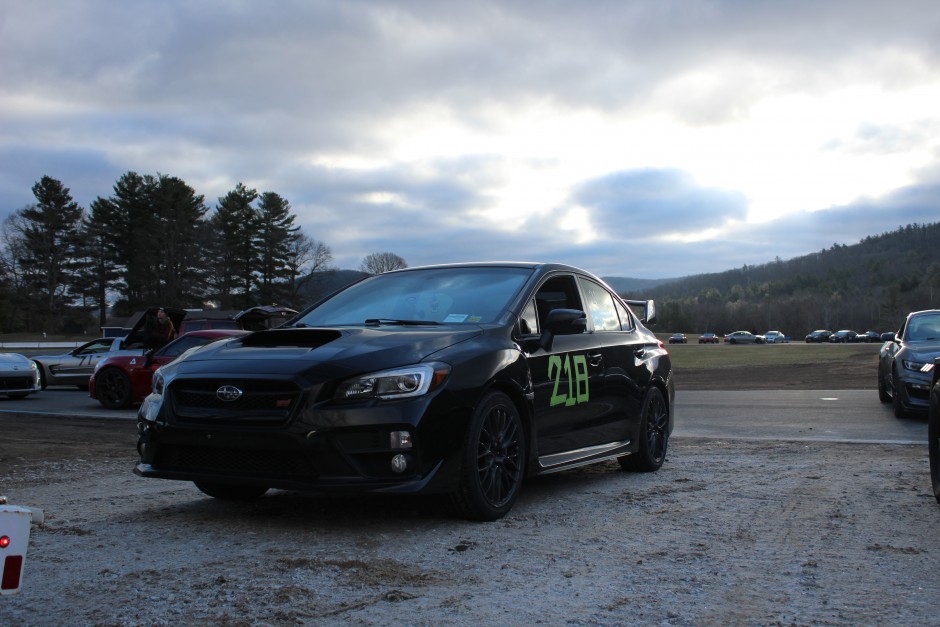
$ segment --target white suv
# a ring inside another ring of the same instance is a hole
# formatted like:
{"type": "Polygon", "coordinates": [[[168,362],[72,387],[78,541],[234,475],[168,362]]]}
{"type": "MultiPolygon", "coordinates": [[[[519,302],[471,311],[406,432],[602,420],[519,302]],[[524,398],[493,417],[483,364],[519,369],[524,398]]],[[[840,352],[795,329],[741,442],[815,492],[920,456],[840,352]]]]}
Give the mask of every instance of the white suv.
{"type": "Polygon", "coordinates": [[[778,331],[769,331],[764,334],[765,342],[768,343],[784,343],[789,342],[787,338],[782,332],[778,331]]]}

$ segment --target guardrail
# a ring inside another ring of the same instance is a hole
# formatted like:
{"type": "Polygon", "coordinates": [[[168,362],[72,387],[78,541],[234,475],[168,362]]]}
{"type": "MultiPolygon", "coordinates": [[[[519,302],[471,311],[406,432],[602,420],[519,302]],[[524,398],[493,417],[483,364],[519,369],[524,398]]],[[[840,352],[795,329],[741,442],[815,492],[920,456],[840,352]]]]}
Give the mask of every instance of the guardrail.
{"type": "Polygon", "coordinates": [[[84,342],[0,342],[0,353],[8,349],[40,349],[63,348],[74,348],[82,345],[84,342]]]}

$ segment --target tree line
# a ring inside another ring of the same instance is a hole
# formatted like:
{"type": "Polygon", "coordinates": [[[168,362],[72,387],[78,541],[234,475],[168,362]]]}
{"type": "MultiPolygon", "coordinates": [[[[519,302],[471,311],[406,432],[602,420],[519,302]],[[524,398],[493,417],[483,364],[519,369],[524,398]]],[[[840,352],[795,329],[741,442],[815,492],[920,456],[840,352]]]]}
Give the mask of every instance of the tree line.
{"type": "MultiPolygon", "coordinates": [[[[333,270],[330,246],[301,232],[289,202],[276,192],[260,192],[240,183],[219,200],[211,211],[204,197],[176,176],[127,173],[118,178],[109,197],[97,197],[86,210],[78,205],[62,182],[45,175],[31,188],[36,202],[13,213],[4,221],[0,235],[0,332],[80,332],[97,324],[104,327],[109,311],[121,318],[154,304],[186,308],[204,308],[209,303],[221,309],[241,309],[260,304],[277,304],[300,309],[305,303],[305,286],[316,275],[333,270]]],[[[363,259],[362,271],[374,273],[407,266],[403,259],[392,253],[376,253],[363,259]]]]}
{"type": "Polygon", "coordinates": [[[775,329],[800,339],[814,329],[895,331],[908,312],[940,307],[940,223],[929,224],[910,224],[884,234],[867,237],[855,245],[834,245],[818,252],[785,261],[778,258],[770,263],[743,267],[719,273],[695,275],[629,294],[630,298],[656,298],[659,331],[691,333],[712,332],[724,334],[740,329],[760,333],[775,329]]]}

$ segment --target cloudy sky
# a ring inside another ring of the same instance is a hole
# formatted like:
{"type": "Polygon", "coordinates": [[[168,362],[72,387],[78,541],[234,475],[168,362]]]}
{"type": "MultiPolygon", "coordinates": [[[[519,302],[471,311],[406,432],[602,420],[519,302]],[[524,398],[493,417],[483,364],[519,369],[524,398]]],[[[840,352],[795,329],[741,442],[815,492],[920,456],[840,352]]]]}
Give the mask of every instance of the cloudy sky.
{"type": "Polygon", "coordinates": [[[45,174],[62,181],[82,207],[109,194],[125,172],[176,175],[204,196],[210,208],[239,182],[286,197],[306,234],[329,245],[339,268],[356,268],[368,253],[392,251],[412,265],[452,261],[513,259],[567,262],[606,276],[674,277],[790,258],[918,222],[940,221],[940,4],[933,0],[712,0],[470,1],[186,0],[0,0],[0,218],[34,201],[30,188],[45,174]]]}

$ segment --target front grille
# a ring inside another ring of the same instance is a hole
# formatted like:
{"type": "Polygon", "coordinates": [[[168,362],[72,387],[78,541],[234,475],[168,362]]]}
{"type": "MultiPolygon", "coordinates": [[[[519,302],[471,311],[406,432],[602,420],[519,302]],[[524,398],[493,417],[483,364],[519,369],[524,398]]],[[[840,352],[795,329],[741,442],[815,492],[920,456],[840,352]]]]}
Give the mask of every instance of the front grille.
{"type": "Polygon", "coordinates": [[[244,426],[278,426],[286,423],[301,397],[301,389],[290,381],[210,379],[191,380],[179,379],[171,384],[168,394],[177,421],[186,424],[228,424],[244,426]],[[233,386],[242,392],[237,400],[224,401],[217,393],[224,386],[233,386]]]}
{"type": "Polygon", "coordinates": [[[298,452],[257,450],[251,449],[202,448],[181,446],[161,445],[152,465],[157,468],[165,467],[175,470],[258,476],[281,477],[289,477],[293,479],[315,479],[317,474],[311,457],[298,452]]]}
{"type": "Polygon", "coordinates": [[[0,378],[0,390],[25,390],[33,388],[33,379],[29,376],[24,376],[22,377],[4,377],[0,378]]]}

